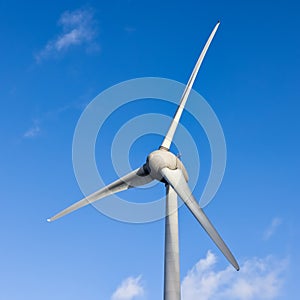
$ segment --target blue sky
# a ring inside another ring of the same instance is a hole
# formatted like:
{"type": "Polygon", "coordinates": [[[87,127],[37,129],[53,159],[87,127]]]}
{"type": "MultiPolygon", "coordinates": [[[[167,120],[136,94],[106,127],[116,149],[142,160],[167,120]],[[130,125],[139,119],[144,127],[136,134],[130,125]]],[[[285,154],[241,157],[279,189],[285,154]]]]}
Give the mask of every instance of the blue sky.
{"type": "MultiPolygon", "coordinates": [[[[83,197],[73,172],[72,159],[72,140],[76,124],[85,106],[101,91],[125,80],[148,76],[169,78],[186,83],[198,55],[214,25],[221,19],[221,24],[193,88],[203,95],[217,114],[223,128],[227,145],[227,165],[223,183],[214,200],[204,209],[234,253],[241,265],[240,273],[235,273],[184,206],[179,211],[180,227],[181,271],[183,299],[228,299],[299,299],[297,281],[300,248],[299,241],[299,146],[300,50],[298,15],[300,7],[296,1],[216,1],[212,3],[196,1],[70,1],[48,2],[0,1],[1,45],[0,92],[2,108],[0,112],[1,164],[1,186],[0,239],[0,299],[24,299],[158,299],[162,298],[164,225],[163,220],[138,225],[119,222],[102,215],[92,205],[49,225],[45,219],[83,197]],[[78,12],[84,15],[83,19],[73,21],[78,12]]],[[[137,141],[130,156],[131,164],[136,167],[142,164],[149,151],[156,149],[161,140],[160,136],[150,135],[137,141]]],[[[145,191],[127,191],[133,202],[144,193],[143,201],[151,201],[151,195],[145,191]]],[[[161,105],[156,108],[162,114],[172,116],[175,107],[161,105]]],[[[103,133],[103,141],[109,141],[117,128],[107,126],[103,133]]],[[[113,180],[115,174],[108,162],[103,166],[108,178],[113,180]]],[[[204,172],[209,159],[208,150],[204,150],[204,172]]],[[[149,105],[143,103],[134,110],[145,112],[149,105]]],[[[198,199],[201,194],[201,180],[194,193],[198,199]]],[[[163,195],[163,186],[154,191],[163,195]]],[[[183,118],[183,122],[189,123],[187,113],[183,118]]],[[[126,112],[120,121],[126,121],[126,112]]],[[[97,143],[100,152],[105,150],[97,143]]]]}

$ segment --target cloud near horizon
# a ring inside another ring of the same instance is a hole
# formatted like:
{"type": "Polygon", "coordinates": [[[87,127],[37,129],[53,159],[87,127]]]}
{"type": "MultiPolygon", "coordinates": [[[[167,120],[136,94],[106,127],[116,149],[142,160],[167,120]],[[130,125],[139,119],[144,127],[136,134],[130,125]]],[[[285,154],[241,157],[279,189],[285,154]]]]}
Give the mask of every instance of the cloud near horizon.
{"type": "Polygon", "coordinates": [[[94,19],[94,11],[90,8],[88,9],[79,9],[72,11],[65,11],[60,17],[58,24],[61,28],[61,33],[55,38],[50,40],[44,47],[40,52],[35,55],[36,62],[41,62],[42,60],[66,51],[70,48],[76,46],[85,46],[86,50],[92,50],[90,49],[98,50],[98,46],[95,41],[97,34],[96,23],[94,19]]]}
{"type": "Polygon", "coordinates": [[[135,297],[143,296],[144,292],[144,288],[141,282],[141,275],[140,275],[136,277],[129,277],[122,281],[121,285],[119,286],[113,294],[111,298],[111,300],[131,300],[137,298],[135,297]]]}
{"type": "Polygon", "coordinates": [[[225,300],[229,299],[236,300],[269,300],[274,299],[280,294],[284,280],[283,276],[288,264],[287,259],[278,260],[271,256],[262,259],[258,258],[252,258],[247,260],[242,264],[239,272],[237,272],[230,266],[222,270],[214,270],[217,262],[217,258],[212,252],[208,251],[205,259],[201,259],[188,273],[184,278],[182,282],[182,300],[189,300],[199,299],[206,300],[225,300]]]}

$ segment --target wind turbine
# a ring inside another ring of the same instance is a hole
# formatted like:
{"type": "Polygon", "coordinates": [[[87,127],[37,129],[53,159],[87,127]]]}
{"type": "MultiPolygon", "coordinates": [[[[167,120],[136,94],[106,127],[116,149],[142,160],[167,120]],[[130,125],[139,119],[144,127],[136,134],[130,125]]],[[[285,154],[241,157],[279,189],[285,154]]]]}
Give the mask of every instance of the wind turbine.
{"type": "Polygon", "coordinates": [[[51,222],[93,202],[97,201],[107,196],[127,189],[144,185],[154,180],[158,180],[166,185],[166,209],[165,232],[164,280],[164,300],[180,300],[180,282],[179,259],[178,226],[178,202],[177,195],[181,198],[190,211],[194,216],[216,245],[236,270],[239,270],[239,265],[229,249],[220,236],[194,197],[187,183],[188,179],[188,174],[181,160],[170,151],[170,147],[187,100],[200,67],[212,40],[221,22],[218,22],[211,33],[198,59],[184,91],[177,109],[168,131],[159,149],[154,151],[149,154],[144,165],[117,180],[65,209],[46,221],[51,222]]]}

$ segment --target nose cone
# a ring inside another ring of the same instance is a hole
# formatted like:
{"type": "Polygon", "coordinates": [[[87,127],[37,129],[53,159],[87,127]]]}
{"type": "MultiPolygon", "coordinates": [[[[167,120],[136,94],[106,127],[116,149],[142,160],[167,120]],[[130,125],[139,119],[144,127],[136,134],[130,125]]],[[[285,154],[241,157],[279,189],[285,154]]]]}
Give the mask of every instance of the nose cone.
{"type": "Polygon", "coordinates": [[[147,159],[147,166],[150,173],[150,176],[154,179],[161,181],[162,180],[162,176],[160,172],[161,169],[167,167],[171,169],[176,169],[178,164],[177,163],[178,158],[172,153],[168,151],[162,150],[156,150],[149,154],[148,158],[147,159]]]}
{"type": "Polygon", "coordinates": [[[167,167],[171,169],[175,169],[177,168],[177,164],[176,163],[177,157],[172,153],[168,151],[162,150],[157,150],[150,153],[150,154],[147,159],[148,161],[148,165],[150,173],[150,176],[155,179],[160,181],[162,180],[162,176],[160,172],[161,169],[167,167]]]}

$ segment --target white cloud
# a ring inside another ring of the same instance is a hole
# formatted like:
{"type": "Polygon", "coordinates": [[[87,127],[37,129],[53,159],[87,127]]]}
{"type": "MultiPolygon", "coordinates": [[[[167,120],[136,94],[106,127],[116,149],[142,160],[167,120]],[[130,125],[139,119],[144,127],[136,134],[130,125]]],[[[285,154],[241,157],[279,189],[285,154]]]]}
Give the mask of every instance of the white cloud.
{"type": "Polygon", "coordinates": [[[55,55],[64,51],[67,51],[70,47],[75,46],[84,45],[87,50],[99,48],[96,46],[95,39],[97,35],[96,23],[94,19],[94,15],[92,9],[79,9],[72,11],[67,11],[62,14],[58,22],[58,24],[62,29],[61,33],[55,38],[49,41],[45,46],[35,57],[37,62],[39,62],[44,59],[50,56],[55,55]]]}
{"type": "Polygon", "coordinates": [[[197,299],[206,300],[225,300],[229,299],[236,300],[253,300],[274,299],[280,294],[283,282],[283,276],[288,263],[286,259],[280,260],[270,256],[263,259],[255,258],[248,259],[242,264],[239,272],[235,271],[231,265],[222,270],[215,270],[217,260],[215,255],[212,252],[208,251],[206,258],[199,261],[188,273],[182,281],[182,300],[193,300],[197,299]]]}
{"type": "Polygon", "coordinates": [[[269,226],[265,231],[263,235],[263,239],[266,240],[267,240],[272,236],[273,236],[277,229],[282,223],[282,220],[279,218],[273,218],[273,219],[270,225],[269,226]]]}
{"type": "Polygon", "coordinates": [[[33,126],[28,129],[23,135],[23,138],[33,138],[39,135],[41,131],[39,124],[37,121],[35,121],[33,126]]]}
{"type": "Polygon", "coordinates": [[[144,288],[141,283],[141,274],[140,276],[133,278],[135,277],[129,277],[125,279],[112,295],[111,300],[130,300],[135,298],[144,294],[144,288]]]}

